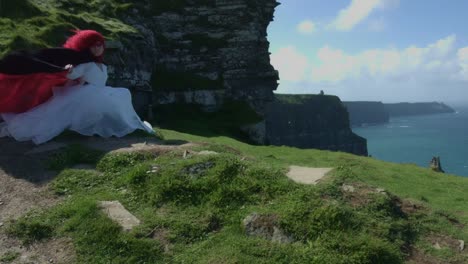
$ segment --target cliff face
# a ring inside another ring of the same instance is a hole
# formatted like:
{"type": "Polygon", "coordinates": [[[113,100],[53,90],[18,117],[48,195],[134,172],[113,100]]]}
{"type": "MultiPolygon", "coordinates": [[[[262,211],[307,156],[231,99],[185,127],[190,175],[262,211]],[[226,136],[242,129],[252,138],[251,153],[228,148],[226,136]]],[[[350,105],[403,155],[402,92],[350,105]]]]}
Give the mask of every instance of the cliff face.
{"type": "Polygon", "coordinates": [[[111,83],[133,87],[137,90],[153,90],[153,104],[182,103],[195,103],[203,105],[210,109],[221,105],[225,98],[245,100],[261,111],[265,102],[273,100],[273,92],[277,87],[278,73],[270,64],[267,36],[267,27],[273,19],[274,8],[279,4],[274,0],[202,0],[192,1],[186,0],[177,5],[171,5],[147,1],[133,6],[121,20],[137,29],[140,33],[138,37],[131,35],[127,38],[122,38],[118,44],[111,48],[107,58],[113,69],[111,83]]]}
{"type": "Polygon", "coordinates": [[[338,97],[334,96],[316,95],[275,95],[279,98],[269,105],[266,113],[266,141],[273,145],[284,145],[293,146],[301,148],[313,148],[348,152],[360,155],[367,155],[367,144],[365,139],[353,133],[350,128],[349,124],[348,113],[338,97]]]}
{"type": "Polygon", "coordinates": [[[346,107],[349,114],[350,124],[352,126],[360,126],[364,124],[374,124],[387,123],[389,120],[389,114],[385,108],[384,104],[381,102],[367,102],[361,101],[363,102],[342,102],[346,107]]]}
{"type": "Polygon", "coordinates": [[[404,103],[384,104],[380,102],[343,102],[349,113],[351,126],[360,126],[364,124],[372,124],[387,123],[390,117],[417,115],[423,115],[443,113],[451,113],[455,112],[453,109],[443,103],[433,102],[411,103],[404,103]]]}
{"type": "Polygon", "coordinates": [[[451,108],[443,103],[433,102],[423,102],[421,103],[404,103],[384,104],[387,112],[392,116],[399,116],[418,115],[422,115],[442,113],[452,113],[456,112],[451,108]]]}

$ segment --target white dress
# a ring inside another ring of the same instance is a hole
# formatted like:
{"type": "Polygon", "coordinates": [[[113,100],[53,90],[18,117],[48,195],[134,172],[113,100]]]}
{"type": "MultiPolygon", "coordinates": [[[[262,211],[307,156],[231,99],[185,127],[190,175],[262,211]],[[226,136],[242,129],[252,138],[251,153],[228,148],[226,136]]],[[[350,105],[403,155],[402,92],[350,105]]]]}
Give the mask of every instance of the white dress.
{"type": "Polygon", "coordinates": [[[66,76],[70,79],[80,78],[82,84],[66,87],[57,87],[53,89],[54,95],[50,100],[26,112],[18,114],[8,113],[0,113],[5,122],[0,123],[0,136],[10,136],[19,141],[26,141],[31,140],[36,144],[47,142],[67,129],[89,136],[96,135],[107,138],[113,136],[122,137],[138,129],[144,130],[150,133],[154,133],[150,124],[141,120],[134,110],[129,90],[125,88],[117,88],[106,86],[108,75],[106,66],[102,64],[102,68],[93,62],[78,65],[66,76]]]}

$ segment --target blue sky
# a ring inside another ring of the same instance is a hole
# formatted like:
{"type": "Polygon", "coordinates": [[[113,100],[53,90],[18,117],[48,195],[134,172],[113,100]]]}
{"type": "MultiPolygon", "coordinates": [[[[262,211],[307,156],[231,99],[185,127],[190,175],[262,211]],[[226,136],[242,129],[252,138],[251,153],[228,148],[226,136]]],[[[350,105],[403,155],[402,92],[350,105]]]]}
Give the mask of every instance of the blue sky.
{"type": "Polygon", "coordinates": [[[276,92],[281,93],[317,93],[322,89],[328,94],[338,95],[343,100],[371,100],[388,102],[409,101],[468,101],[468,28],[466,24],[467,19],[468,1],[464,0],[404,0],[288,0],[278,0],[282,4],[276,8],[274,21],[268,26],[268,38],[270,42],[271,62],[280,73],[280,85],[276,92]]]}

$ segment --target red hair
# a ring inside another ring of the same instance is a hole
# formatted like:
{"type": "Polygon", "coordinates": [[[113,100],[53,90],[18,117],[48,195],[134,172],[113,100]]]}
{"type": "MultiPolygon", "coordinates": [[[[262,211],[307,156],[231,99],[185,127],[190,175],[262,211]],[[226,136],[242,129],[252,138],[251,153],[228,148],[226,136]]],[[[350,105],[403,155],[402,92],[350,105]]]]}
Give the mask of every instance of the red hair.
{"type": "MultiPolygon", "coordinates": [[[[92,30],[72,30],[76,33],[67,39],[63,46],[65,48],[73,49],[79,51],[83,51],[90,48],[95,45],[101,43],[105,47],[105,41],[103,36],[99,32],[92,30]]],[[[103,58],[102,54],[101,56],[95,58],[97,61],[101,62],[103,58]]]]}

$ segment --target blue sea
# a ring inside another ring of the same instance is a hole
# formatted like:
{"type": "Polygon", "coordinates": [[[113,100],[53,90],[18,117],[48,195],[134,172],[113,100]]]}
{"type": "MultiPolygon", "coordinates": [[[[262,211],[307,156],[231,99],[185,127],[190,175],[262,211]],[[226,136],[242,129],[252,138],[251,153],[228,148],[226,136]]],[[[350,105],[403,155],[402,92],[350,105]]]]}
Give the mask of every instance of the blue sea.
{"type": "Polygon", "coordinates": [[[468,107],[462,108],[453,107],[456,111],[456,113],[419,116],[411,116],[392,118],[388,124],[351,128],[355,133],[367,139],[368,149],[369,154],[377,159],[400,163],[414,163],[420,166],[428,168],[431,160],[433,156],[440,156],[441,164],[443,169],[447,173],[468,177],[468,107]]]}

